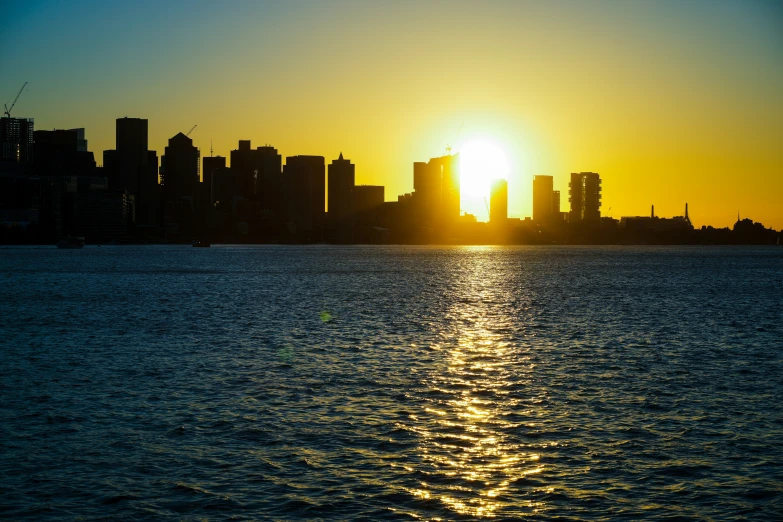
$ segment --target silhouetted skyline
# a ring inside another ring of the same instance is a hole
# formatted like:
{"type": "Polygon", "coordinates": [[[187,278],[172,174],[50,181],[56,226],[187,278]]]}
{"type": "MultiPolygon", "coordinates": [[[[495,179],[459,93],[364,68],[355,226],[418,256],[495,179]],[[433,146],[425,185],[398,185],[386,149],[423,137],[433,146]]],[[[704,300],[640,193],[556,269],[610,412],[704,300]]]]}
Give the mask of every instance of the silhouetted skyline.
{"type": "MultiPolygon", "coordinates": [[[[10,103],[24,82],[29,82],[13,110],[14,116],[36,118],[36,129],[86,128],[98,163],[101,151],[114,148],[114,118],[126,116],[149,118],[149,149],[162,156],[170,138],[199,124],[189,136],[205,157],[210,149],[227,158],[240,137],[259,145],[270,142],[285,155],[304,152],[332,159],[343,150],[359,168],[360,182],[384,187],[387,199],[413,191],[410,163],[444,155],[449,144],[455,152],[477,139],[493,142],[506,153],[509,175],[490,175],[484,190],[488,197],[490,179],[505,176],[509,183],[509,217],[532,216],[532,199],[512,187],[529,187],[535,175],[552,175],[565,210],[570,172],[599,172],[604,182],[604,206],[616,216],[633,215],[655,202],[661,216],[680,214],[683,201],[691,202],[697,224],[732,225],[738,210],[776,228],[783,227],[778,195],[783,189],[783,158],[778,151],[783,128],[783,34],[783,9],[778,1],[607,2],[358,2],[336,1],[253,2],[234,5],[177,1],[165,3],[14,3],[5,7],[0,25],[0,101],[10,103]]],[[[486,220],[484,197],[462,198],[464,210],[486,220]]]]}

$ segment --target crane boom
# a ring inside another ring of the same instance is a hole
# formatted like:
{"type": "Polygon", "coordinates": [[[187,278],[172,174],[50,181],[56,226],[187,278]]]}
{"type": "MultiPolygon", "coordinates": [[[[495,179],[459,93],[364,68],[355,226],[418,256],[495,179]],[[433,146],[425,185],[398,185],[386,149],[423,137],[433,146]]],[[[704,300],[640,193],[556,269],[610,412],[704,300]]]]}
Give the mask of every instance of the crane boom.
{"type": "Polygon", "coordinates": [[[4,111],[5,116],[9,118],[10,118],[10,114],[17,101],[24,90],[28,83],[29,82],[25,82],[21,89],[19,91],[11,104],[11,106],[4,105],[5,110],[4,111]]]}
{"type": "Polygon", "coordinates": [[[195,125],[184,135],[189,136],[197,127],[197,125],[195,125]]]}

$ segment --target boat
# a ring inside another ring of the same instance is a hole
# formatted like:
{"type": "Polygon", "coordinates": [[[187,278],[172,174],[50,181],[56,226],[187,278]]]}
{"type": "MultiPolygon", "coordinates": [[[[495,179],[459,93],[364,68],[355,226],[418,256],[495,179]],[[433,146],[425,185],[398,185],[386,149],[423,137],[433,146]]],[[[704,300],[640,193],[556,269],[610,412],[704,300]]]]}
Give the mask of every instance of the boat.
{"type": "Polygon", "coordinates": [[[85,241],[84,237],[75,237],[69,236],[60,240],[57,244],[57,249],[80,249],[84,247],[85,241]]]}
{"type": "Polygon", "coordinates": [[[206,248],[211,247],[211,243],[205,240],[194,240],[192,244],[193,247],[206,248]]]}

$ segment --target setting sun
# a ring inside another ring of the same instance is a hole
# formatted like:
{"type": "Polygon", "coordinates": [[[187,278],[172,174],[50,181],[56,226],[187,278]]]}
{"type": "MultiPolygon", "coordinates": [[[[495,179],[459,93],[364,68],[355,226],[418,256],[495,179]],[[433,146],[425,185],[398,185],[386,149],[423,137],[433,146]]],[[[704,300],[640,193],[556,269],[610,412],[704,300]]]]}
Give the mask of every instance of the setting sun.
{"type": "Polygon", "coordinates": [[[494,143],[486,140],[467,141],[459,150],[460,158],[460,177],[462,206],[464,211],[475,214],[480,217],[486,215],[484,198],[489,196],[491,180],[500,178],[507,179],[509,172],[508,160],[503,150],[494,143]]]}

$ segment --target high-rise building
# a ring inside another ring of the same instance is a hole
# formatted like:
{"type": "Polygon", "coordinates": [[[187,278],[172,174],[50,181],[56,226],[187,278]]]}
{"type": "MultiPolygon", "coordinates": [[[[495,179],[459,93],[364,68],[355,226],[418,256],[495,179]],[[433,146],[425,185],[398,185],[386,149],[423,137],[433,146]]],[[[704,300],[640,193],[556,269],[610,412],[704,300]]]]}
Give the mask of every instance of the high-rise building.
{"type": "Polygon", "coordinates": [[[459,158],[458,154],[429,159],[428,163],[414,162],[414,195],[415,205],[422,220],[429,224],[452,224],[458,220],[460,213],[460,185],[459,158]]]}
{"type": "Polygon", "coordinates": [[[323,228],[325,213],[325,158],[321,156],[300,156],[286,157],[286,164],[283,170],[287,222],[293,225],[293,231],[297,234],[304,234],[314,240],[321,239],[320,234],[323,228]]]}
{"type": "Polygon", "coordinates": [[[569,188],[569,199],[571,207],[569,218],[570,222],[596,220],[600,219],[601,193],[601,182],[599,174],[588,172],[582,172],[580,173],[572,173],[569,188]]]}
{"type": "Polygon", "coordinates": [[[24,164],[31,163],[33,159],[34,135],[34,120],[31,118],[18,118],[2,117],[0,120],[0,161],[9,163],[24,164]]]}
{"type": "Polygon", "coordinates": [[[535,175],[533,182],[533,221],[538,222],[545,222],[551,220],[553,213],[553,176],[535,175]]]}
{"type": "Polygon", "coordinates": [[[191,139],[181,132],[170,139],[164,155],[161,159],[161,182],[165,199],[168,201],[186,197],[194,197],[197,184],[200,180],[199,167],[200,152],[193,144],[191,139]]]}
{"type": "Polygon", "coordinates": [[[495,179],[491,185],[489,219],[490,224],[495,225],[505,225],[508,215],[508,184],[506,179],[495,179]]]}
{"type": "Polygon", "coordinates": [[[238,149],[231,151],[231,169],[243,179],[243,197],[260,201],[263,207],[271,210],[278,211],[282,188],[281,183],[282,157],[275,148],[267,145],[252,150],[250,140],[239,140],[238,149]]]}
{"type": "Polygon", "coordinates": [[[328,213],[330,221],[339,221],[347,218],[354,214],[354,208],[353,193],[355,182],[355,166],[340,153],[339,159],[333,160],[328,167],[328,213]]]}
{"type": "Polygon", "coordinates": [[[202,183],[204,184],[206,193],[210,195],[209,200],[210,204],[214,203],[215,199],[213,181],[214,177],[213,175],[216,170],[226,168],[226,158],[222,156],[209,156],[203,158],[202,183]]]}
{"type": "Polygon", "coordinates": [[[109,179],[109,189],[116,191],[127,191],[134,201],[134,218],[137,225],[151,226],[160,224],[160,217],[158,171],[158,158],[156,152],[148,150],[148,119],[124,117],[116,119],[116,150],[105,150],[103,156],[104,172],[109,179]]]}

